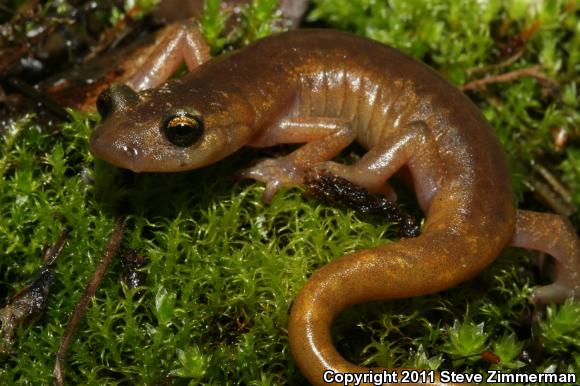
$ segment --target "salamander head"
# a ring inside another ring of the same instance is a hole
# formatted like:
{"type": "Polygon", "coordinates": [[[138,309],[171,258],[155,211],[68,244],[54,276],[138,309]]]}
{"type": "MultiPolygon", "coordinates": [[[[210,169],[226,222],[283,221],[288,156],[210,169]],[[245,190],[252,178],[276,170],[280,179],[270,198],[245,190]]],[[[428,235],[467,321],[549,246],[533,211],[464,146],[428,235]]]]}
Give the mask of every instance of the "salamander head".
{"type": "Polygon", "coordinates": [[[117,166],[137,172],[171,172],[195,169],[215,162],[233,153],[248,142],[252,134],[254,113],[247,103],[234,92],[216,92],[175,81],[158,88],[137,93],[124,84],[114,84],[97,98],[97,107],[103,121],[95,128],[90,141],[90,150],[93,155],[117,166]]]}

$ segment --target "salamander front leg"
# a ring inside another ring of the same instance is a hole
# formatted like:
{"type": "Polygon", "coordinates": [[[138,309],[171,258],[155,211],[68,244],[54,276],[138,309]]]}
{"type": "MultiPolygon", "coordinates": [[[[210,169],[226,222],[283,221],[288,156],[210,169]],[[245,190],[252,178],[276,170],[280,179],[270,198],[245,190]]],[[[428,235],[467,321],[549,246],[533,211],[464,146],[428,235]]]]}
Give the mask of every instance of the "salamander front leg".
{"type": "Polygon", "coordinates": [[[130,87],[137,91],[158,87],[171,77],[174,73],[184,61],[190,71],[191,71],[210,59],[210,51],[196,22],[192,20],[185,20],[173,23],[164,28],[156,39],[155,48],[148,57],[144,65],[135,72],[127,82],[130,87]]]}
{"type": "Polygon", "coordinates": [[[511,246],[541,251],[551,255],[556,261],[556,275],[554,283],[548,285],[535,288],[533,292],[531,301],[537,304],[560,303],[570,297],[580,297],[580,241],[572,225],[563,217],[555,214],[518,210],[516,217],[516,228],[514,236],[511,242],[511,246]]]}
{"type": "Polygon", "coordinates": [[[252,167],[239,172],[238,176],[257,180],[266,183],[266,189],[263,196],[264,201],[270,202],[273,196],[279,188],[299,185],[303,183],[306,171],[316,164],[333,158],[355,139],[355,135],[349,123],[339,119],[319,117],[309,117],[305,118],[288,118],[272,128],[268,129],[249,145],[258,147],[271,146],[283,143],[306,143],[300,148],[288,155],[277,159],[264,159],[252,167]]]}

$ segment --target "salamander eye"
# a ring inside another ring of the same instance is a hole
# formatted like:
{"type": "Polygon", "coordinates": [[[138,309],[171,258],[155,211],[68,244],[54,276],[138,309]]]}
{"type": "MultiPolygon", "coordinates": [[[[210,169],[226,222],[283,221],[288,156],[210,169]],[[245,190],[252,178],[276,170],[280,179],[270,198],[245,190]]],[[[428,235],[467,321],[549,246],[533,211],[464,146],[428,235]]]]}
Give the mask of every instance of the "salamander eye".
{"type": "Polygon", "coordinates": [[[200,115],[195,115],[185,112],[180,112],[168,118],[165,123],[164,128],[164,133],[167,139],[173,144],[177,146],[184,147],[190,146],[198,140],[202,136],[204,128],[203,120],[200,115]]]}

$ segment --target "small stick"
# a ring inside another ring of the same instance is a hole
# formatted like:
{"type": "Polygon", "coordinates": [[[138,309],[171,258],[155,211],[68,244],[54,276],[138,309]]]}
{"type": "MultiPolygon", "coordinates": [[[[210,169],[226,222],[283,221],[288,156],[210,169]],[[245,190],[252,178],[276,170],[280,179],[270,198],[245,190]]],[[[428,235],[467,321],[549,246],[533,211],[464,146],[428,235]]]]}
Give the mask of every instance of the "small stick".
{"type": "Polygon", "coordinates": [[[561,200],[554,191],[549,185],[541,181],[535,177],[531,177],[529,181],[525,185],[529,187],[536,196],[545,204],[558,214],[562,216],[567,217],[571,216],[575,211],[573,207],[571,207],[561,200]]]}
{"type": "Polygon", "coordinates": [[[573,200],[571,195],[569,191],[564,186],[547,168],[540,164],[535,164],[534,168],[548,183],[552,188],[562,199],[567,205],[573,206],[573,200]]]}
{"type": "Polygon", "coordinates": [[[63,249],[71,229],[65,228],[54,245],[46,250],[45,256],[43,256],[44,260],[43,268],[47,268],[53,265],[57,258],[61,253],[63,249]]]}
{"type": "Polygon", "coordinates": [[[15,78],[7,78],[7,83],[11,86],[15,88],[22,94],[40,103],[57,116],[62,119],[70,122],[71,118],[67,111],[56,102],[49,96],[40,92],[33,87],[29,85],[25,82],[15,78]]]}
{"type": "Polygon", "coordinates": [[[129,31],[127,29],[133,19],[138,13],[142,11],[139,6],[133,6],[111,27],[102,33],[98,42],[90,53],[83,59],[84,63],[91,61],[101,53],[111,46],[115,39],[127,37],[129,31]]]}
{"type": "Polygon", "coordinates": [[[491,71],[498,70],[509,66],[517,61],[521,57],[524,52],[522,49],[507,59],[499,63],[492,64],[485,66],[472,68],[465,71],[469,74],[473,74],[484,73],[491,71]]]}
{"type": "Polygon", "coordinates": [[[308,194],[325,202],[333,206],[344,205],[349,207],[363,214],[374,214],[385,216],[387,220],[398,222],[400,226],[400,235],[403,237],[417,237],[420,233],[420,224],[410,215],[398,207],[396,203],[390,201],[384,197],[370,193],[366,189],[338,176],[337,176],[324,171],[321,173],[312,172],[307,175],[304,183],[308,194]]]}
{"type": "Polygon", "coordinates": [[[64,385],[63,361],[67,351],[73,339],[75,333],[84,316],[90,300],[95,294],[101,283],[114,255],[117,251],[123,238],[125,226],[125,217],[122,216],[117,219],[114,229],[109,238],[101,258],[82,296],[78,302],[68,324],[60,343],[59,349],[56,355],[56,360],[53,372],[56,385],[64,385]]]}
{"type": "Polygon", "coordinates": [[[524,77],[532,77],[543,83],[553,84],[557,84],[557,82],[546,75],[540,70],[541,66],[533,66],[526,68],[516,70],[498,75],[491,76],[469,82],[459,88],[463,91],[477,89],[489,84],[498,83],[510,82],[516,79],[524,77]]]}

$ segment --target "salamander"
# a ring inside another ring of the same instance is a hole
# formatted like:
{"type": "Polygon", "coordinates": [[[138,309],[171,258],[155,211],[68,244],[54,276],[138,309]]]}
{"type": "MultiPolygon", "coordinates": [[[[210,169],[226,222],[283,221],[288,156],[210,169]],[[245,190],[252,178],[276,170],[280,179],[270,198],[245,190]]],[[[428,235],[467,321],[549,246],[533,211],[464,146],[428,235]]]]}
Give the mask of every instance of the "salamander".
{"type": "Polygon", "coordinates": [[[172,172],[196,169],[223,159],[245,146],[264,147],[285,143],[304,144],[292,153],[276,159],[266,159],[241,172],[241,176],[265,183],[264,199],[268,202],[281,187],[301,185],[308,173],[330,173],[375,193],[395,197],[387,181],[399,170],[406,169],[426,220],[420,236],[352,253],[327,264],[312,275],[293,303],[288,326],[290,346],[298,367],[313,385],[323,385],[324,371],[365,373],[370,369],[351,364],[341,356],[332,344],[330,328],[337,315],[349,306],[363,302],[418,296],[438,292],[474,277],[509,246],[540,250],[553,256],[557,262],[555,283],[534,289],[531,300],[535,303],[559,302],[579,294],[580,242],[572,226],[559,215],[516,210],[506,156],[494,132],[477,107],[462,93],[431,68],[388,46],[346,33],[328,30],[299,30],[266,37],[245,48],[204,62],[185,76],[166,82],[157,88],[137,92],[125,85],[114,84],[100,96],[97,104],[103,120],[91,136],[90,150],[94,156],[135,172],[172,172]],[[368,151],[355,163],[347,166],[332,159],[355,140],[368,151]]]}

